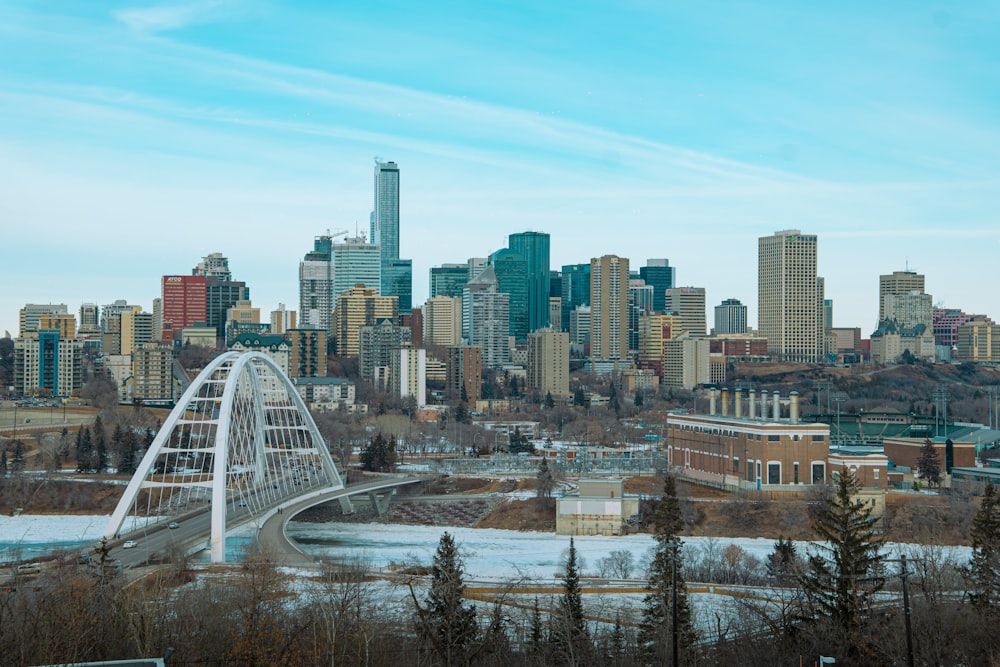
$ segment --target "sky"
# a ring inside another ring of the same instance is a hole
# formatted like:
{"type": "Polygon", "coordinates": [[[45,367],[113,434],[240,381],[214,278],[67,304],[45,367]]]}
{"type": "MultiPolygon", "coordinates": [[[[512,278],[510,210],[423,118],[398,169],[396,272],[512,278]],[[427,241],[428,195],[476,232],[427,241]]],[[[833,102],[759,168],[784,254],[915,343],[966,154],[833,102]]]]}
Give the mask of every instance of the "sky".
{"type": "Polygon", "coordinates": [[[427,298],[429,267],[486,255],[506,245],[508,234],[530,230],[550,233],[552,268],[607,254],[629,257],[634,268],[652,258],[668,258],[680,284],[706,287],[708,310],[728,297],[743,300],[756,324],[757,238],[787,228],[819,237],[819,272],[834,303],[834,325],[875,329],[878,306],[878,275],[907,268],[924,274],[935,303],[1000,317],[991,269],[1000,244],[1000,4],[978,0],[956,3],[909,1],[819,3],[620,0],[616,2],[281,2],[274,0],[197,0],[167,3],[0,0],[0,330],[17,335],[17,310],[26,303],[105,304],[121,299],[150,308],[164,274],[188,274],[204,255],[221,251],[264,315],[281,302],[298,309],[297,264],[325,230],[368,231],[375,157],[398,162],[401,172],[401,256],[414,259],[414,305],[427,298]]]}

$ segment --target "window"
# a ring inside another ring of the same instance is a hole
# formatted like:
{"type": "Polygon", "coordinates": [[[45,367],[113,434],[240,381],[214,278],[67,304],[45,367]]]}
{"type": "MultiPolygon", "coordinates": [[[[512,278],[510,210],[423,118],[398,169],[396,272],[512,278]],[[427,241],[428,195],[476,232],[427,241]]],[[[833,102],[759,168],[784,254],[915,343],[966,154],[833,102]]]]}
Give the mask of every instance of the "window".
{"type": "Polygon", "coordinates": [[[812,463],[812,483],[814,484],[823,483],[825,480],[825,464],[821,463],[812,463]]]}
{"type": "Polygon", "coordinates": [[[873,479],[878,480],[880,471],[877,467],[873,471],[873,479]]]}
{"type": "Polygon", "coordinates": [[[768,463],[768,485],[774,485],[781,484],[781,463],[768,463]]]}
{"type": "Polygon", "coordinates": [[[771,442],[776,442],[780,440],[780,436],[778,435],[768,435],[768,441],[771,442]]]}
{"type": "Polygon", "coordinates": [[[821,435],[812,435],[810,439],[814,442],[822,442],[825,440],[825,436],[821,435]]]}
{"type": "Polygon", "coordinates": [[[799,484],[799,463],[795,462],[793,465],[793,484],[799,484]]]}

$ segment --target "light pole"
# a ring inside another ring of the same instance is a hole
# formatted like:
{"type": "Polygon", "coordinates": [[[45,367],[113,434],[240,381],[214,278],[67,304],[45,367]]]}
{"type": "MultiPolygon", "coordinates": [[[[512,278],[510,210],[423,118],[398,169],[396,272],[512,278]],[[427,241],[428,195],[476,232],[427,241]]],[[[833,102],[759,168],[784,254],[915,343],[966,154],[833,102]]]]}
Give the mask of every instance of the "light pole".
{"type": "Polygon", "coordinates": [[[843,439],[842,435],[840,418],[841,414],[841,404],[848,398],[846,393],[842,392],[836,392],[831,399],[837,404],[837,440],[838,444],[842,444],[843,439]]]}

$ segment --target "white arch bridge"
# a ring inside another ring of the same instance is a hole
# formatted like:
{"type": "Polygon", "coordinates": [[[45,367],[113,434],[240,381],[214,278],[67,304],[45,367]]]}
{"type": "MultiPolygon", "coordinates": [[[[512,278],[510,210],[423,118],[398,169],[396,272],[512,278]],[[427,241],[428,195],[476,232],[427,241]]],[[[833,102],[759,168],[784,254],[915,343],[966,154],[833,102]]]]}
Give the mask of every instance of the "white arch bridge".
{"type": "MultiPolygon", "coordinates": [[[[296,389],[272,359],[261,353],[228,352],[214,359],[189,386],[160,429],[138,467],[103,533],[108,540],[116,539],[129,515],[146,520],[144,531],[157,530],[174,522],[195,523],[187,521],[210,512],[210,546],[212,562],[225,562],[225,538],[227,527],[272,515],[283,505],[315,496],[320,503],[322,496],[345,488],[326,444],[296,389]]],[[[347,495],[338,494],[346,504],[347,495]]]]}

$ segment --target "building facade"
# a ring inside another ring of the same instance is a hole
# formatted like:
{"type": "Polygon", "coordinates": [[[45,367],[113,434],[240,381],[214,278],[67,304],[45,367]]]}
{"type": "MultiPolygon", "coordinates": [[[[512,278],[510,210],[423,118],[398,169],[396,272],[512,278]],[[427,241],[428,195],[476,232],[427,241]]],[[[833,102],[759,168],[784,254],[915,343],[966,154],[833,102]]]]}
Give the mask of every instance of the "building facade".
{"type": "Polygon", "coordinates": [[[582,264],[563,265],[560,272],[562,308],[562,329],[568,331],[570,327],[569,318],[572,311],[581,306],[589,307],[591,294],[590,277],[591,264],[582,264]]]}
{"type": "Polygon", "coordinates": [[[314,249],[305,255],[299,266],[299,285],[300,299],[299,304],[300,326],[321,329],[330,333],[332,312],[335,305],[334,288],[333,237],[328,234],[314,238],[314,249]]]}
{"type": "MultiPolygon", "coordinates": [[[[200,324],[204,325],[208,323],[207,310],[207,277],[200,276],[168,275],[162,277],[163,333],[163,342],[172,342],[180,339],[181,331],[185,328],[200,324]]],[[[109,308],[105,307],[103,313],[105,318],[110,317],[109,308]]]]}
{"type": "Polygon", "coordinates": [[[464,345],[448,347],[446,390],[451,397],[463,400],[473,405],[481,399],[482,370],[483,366],[482,349],[476,346],[464,345]]]}
{"type": "Polygon", "coordinates": [[[449,347],[460,344],[462,333],[462,297],[438,296],[429,298],[423,308],[423,340],[424,344],[449,347]]]}
{"type": "Polygon", "coordinates": [[[820,279],[817,275],[817,237],[797,230],[785,230],[759,239],[758,272],[758,287],[759,333],[767,339],[770,353],[780,360],[798,363],[816,363],[821,360],[824,337],[822,312],[823,292],[820,279]]]}
{"type": "Polygon", "coordinates": [[[689,287],[668,288],[665,292],[664,311],[680,315],[680,322],[681,330],[695,337],[704,337],[706,333],[706,302],[705,289],[700,287],[689,287]]]}
{"type": "Polygon", "coordinates": [[[554,397],[562,397],[569,396],[569,334],[548,328],[544,328],[530,334],[528,338],[528,384],[538,395],[543,397],[550,394],[554,397]]]}
{"type": "Polygon", "coordinates": [[[173,374],[173,352],[171,346],[155,342],[146,342],[137,348],[132,355],[132,375],[133,379],[132,394],[133,398],[145,402],[163,404],[172,404],[179,395],[173,374]]]}
{"type": "Polygon", "coordinates": [[[370,382],[374,381],[378,375],[378,369],[386,369],[392,366],[394,356],[398,356],[396,351],[405,346],[409,346],[411,342],[411,331],[409,327],[398,326],[390,319],[383,319],[370,326],[363,326],[359,328],[358,348],[359,366],[359,371],[361,378],[370,382]]]}
{"type": "Polygon", "coordinates": [[[732,298],[724,300],[714,308],[714,324],[713,335],[745,334],[747,330],[747,307],[739,299],[732,298]]]}
{"type": "Polygon", "coordinates": [[[307,329],[292,329],[284,335],[290,346],[289,355],[289,376],[293,378],[318,377],[327,377],[327,332],[322,329],[305,328],[307,329]]]}
{"type": "Polygon", "coordinates": [[[483,352],[483,363],[488,367],[500,370],[510,359],[509,342],[509,295],[500,292],[493,266],[487,266],[475,279],[467,283],[463,291],[462,303],[463,315],[463,339],[467,344],[480,347],[483,352]]]}
{"type": "Polygon", "coordinates": [[[658,312],[662,312],[666,309],[665,302],[665,296],[666,290],[676,286],[676,269],[670,266],[668,260],[664,258],[648,259],[646,265],[639,268],[639,276],[646,284],[652,286],[654,290],[653,301],[653,309],[658,312]]]}
{"type": "Polygon", "coordinates": [[[526,231],[509,235],[508,247],[523,257],[525,261],[526,273],[524,277],[526,285],[527,333],[549,326],[548,300],[550,289],[550,235],[543,232],[526,231]]]}
{"type": "Polygon", "coordinates": [[[382,320],[388,319],[394,323],[398,317],[398,300],[396,296],[380,296],[375,288],[359,285],[349,289],[337,299],[337,306],[335,314],[335,331],[337,339],[337,348],[339,356],[357,356],[359,349],[359,329],[364,326],[372,326],[382,320]]]}
{"type": "Polygon", "coordinates": [[[925,289],[925,276],[908,270],[904,271],[896,271],[890,274],[880,275],[879,280],[879,322],[892,317],[890,304],[886,301],[888,296],[900,294],[907,294],[912,292],[923,293],[925,289]]]}
{"type": "Polygon", "coordinates": [[[63,397],[71,397],[83,386],[83,343],[77,339],[62,339],[57,330],[38,330],[14,339],[14,382],[15,390],[22,395],[33,396],[45,395],[63,397]]]}
{"type": "Polygon", "coordinates": [[[591,259],[591,312],[590,355],[592,359],[614,361],[627,359],[628,329],[628,301],[629,259],[612,255],[591,259]]]}

